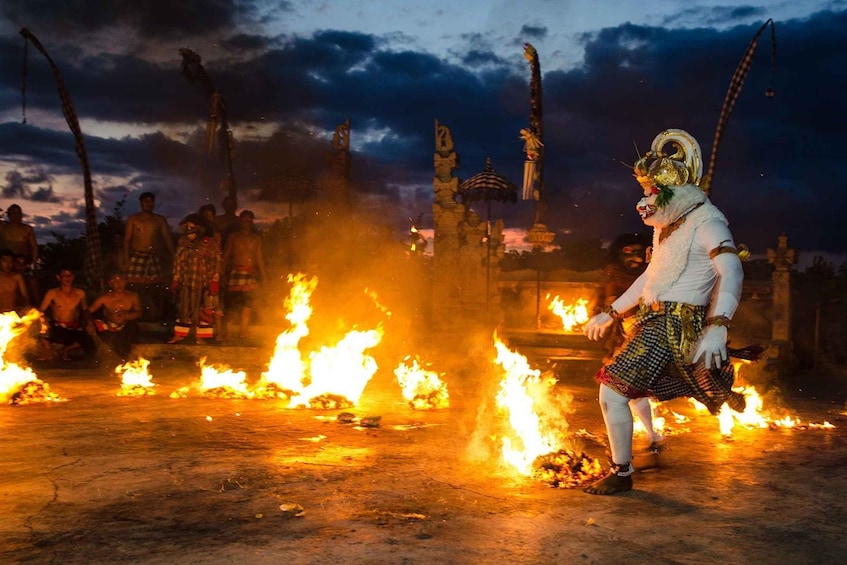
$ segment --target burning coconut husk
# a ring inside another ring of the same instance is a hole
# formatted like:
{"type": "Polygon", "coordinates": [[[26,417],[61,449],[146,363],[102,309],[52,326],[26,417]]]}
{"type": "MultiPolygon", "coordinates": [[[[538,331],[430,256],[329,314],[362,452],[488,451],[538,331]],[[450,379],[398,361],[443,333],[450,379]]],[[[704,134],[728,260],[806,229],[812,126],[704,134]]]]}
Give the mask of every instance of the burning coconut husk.
{"type": "Polygon", "coordinates": [[[440,379],[444,374],[422,367],[417,357],[413,359],[409,355],[393,370],[401,389],[402,395],[408,402],[411,408],[417,410],[429,410],[449,407],[449,396],[446,384],[440,379]]]}
{"type": "Polygon", "coordinates": [[[113,371],[121,376],[121,389],[116,395],[123,397],[148,396],[155,395],[154,384],[148,369],[150,361],[140,357],[139,359],[119,365],[113,371]]]}
{"type": "Polygon", "coordinates": [[[170,398],[185,398],[191,395],[192,390],[196,390],[198,394],[206,398],[239,399],[249,399],[254,397],[254,393],[249,389],[246,380],[246,373],[242,371],[235,371],[226,365],[218,364],[205,365],[206,357],[204,356],[198,362],[201,372],[201,377],[199,382],[178,389],[170,394],[170,398]]]}
{"type": "Polygon", "coordinates": [[[15,363],[6,361],[5,356],[11,342],[26,331],[31,324],[40,317],[39,311],[32,309],[23,318],[13,311],[0,314],[0,401],[15,405],[23,405],[41,402],[57,402],[66,400],[51,391],[48,384],[40,380],[30,367],[22,367],[15,363]]]}
{"type": "Polygon", "coordinates": [[[557,379],[550,373],[543,374],[538,370],[530,367],[526,357],[506,347],[495,334],[496,362],[505,371],[496,400],[498,408],[507,413],[511,430],[502,437],[502,456],[505,462],[521,474],[560,488],[570,488],[585,485],[603,476],[601,464],[580,451],[569,446],[576,440],[567,436],[567,422],[562,416],[564,411],[560,398],[552,391],[557,379]]]}

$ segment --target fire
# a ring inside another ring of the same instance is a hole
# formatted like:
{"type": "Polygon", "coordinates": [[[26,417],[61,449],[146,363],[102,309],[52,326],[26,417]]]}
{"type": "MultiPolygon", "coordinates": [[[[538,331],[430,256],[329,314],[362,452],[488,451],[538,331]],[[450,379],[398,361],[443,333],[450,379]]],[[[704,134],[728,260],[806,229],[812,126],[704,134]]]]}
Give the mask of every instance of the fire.
{"type": "Polygon", "coordinates": [[[38,379],[35,373],[28,367],[22,367],[16,364],[5,360],[5,355],[11,341],[23,333],[33,321],[40,319],[38,310],[32,309],[22,319],[17,313],[13,311],[0,314],[0,401],[20,405],[36,402],[51,401],[66,401],[49,390],[49,385],[38,379]]]}
{"type": "Polygon", "coordinates": [[[381,342],[383,334],[382,328],[366,331],[353,330],[347,333],[335,347],[326,346],[310,354],[308,362],[304,360],[299,349],[300,340],[309,334],[307,322],[313,312],[309,301],[318,283],[316,276],[308,280],[303,273],[288,276],[291,288],[284,304],[288,312],[286,318],[292,326],[277,337],[275,350],[267,369],[262,375],[255,392],[262,397],[274,396],[289,399],[289,408],[304,407],[338,408],[351,406],[358,401],[365,387],[378,368],[375,358],[365,354],[365,350],[372,348],[381,342]]]}
{"type": "Polygon", "coordinates": [[[288,275],[288,282],[292,284],[288,297],[283,301],[287,311],[286,318],[291,325],[289,329],[279,334],[276,340],[275,351],[269,363],[267,371],[263,372],[256,390],[263,396],[274,396],[288,399],[292,391],[302,391],[307,368],[299,349],[299,341],[310,333],[307,323],[312,314],[310,300],[318,282],[316,277],[307,280],[306,275],[299,273],[288,275]]]}
{"type": "Polygon", "coordinates": [[[356,405],[365,387],[378,369],[376,360],[364,352],[379,344],[383,336],[383,328],[365,331],[355,330],[349,331],[335,347],[325,346],[310,355],[310,383],[292,397],[289,407],[320,407],[327,408],[344,407],[346,403],[335,400],[340,397],[356,405]]]}
{"type": "Polygon", "coordinates": [[[418,410],[436,409],[449,407],[449,397],[446,385],[440,378],[443,374],[439,375],[437,372],[421,367],[417,358],[413,359],[410,365],[408,362],[411,357],[407,356],[394,370],[403,395],[413,409],[418,410]]]}
{"type": "Polygon", "coordinates": [[[236,398],[252,398],[253,394],[247,387],[246,378],[246,373],[243,371],[234,371],[230,368],[224,365],[213,364],[209,366],[205,364],[206,357],[202,357],[198,363],[201,369],[201,375],[200,388],[204,396],[211,397],[236,398]]]}
{"type": "MultiPolygon", "coordinates": [[[[562,319],[563,330],[570,332],[588,322],[589,318],[588,304],[588,300],[583,298],[578,298],[574,304],[566,305],[558,295],[551,299],[547,308],[562,319]]],[[[548,293],[547,297],[549,300],[550,296],[548,293]]]]}
{"type": "MultiPolygon", "coordinates": [[[[731,436],[736,424],[748,429],[779,429],[796,428],[831,429],[836,427],[826,421],[822,424],[810,423],[804,423],[798,418],[787,415],[780,417],[773,417],[769,410],[764,409],[764,402],[754,385],[733,387],[733,391],[744,394],[746,405],[744,412],[739,413],[732,410],[725,403],[717,416],[721,433],[725,436],[731,436]]],[[[709,412],[705,406],[693,399],[688,399],[699,412],[709,412]]]]}
{"type": "Polygon", "coordinates": [[[531,475],[534,461],[537,457],[557,451],[561,448],[563,431],[556,427],[557,421],[552,418],[543,419],[536,412],[536,408],[543,409],[556,379],[551,375],[543,376],[539,370],[530,368],[526,357],[509,349],[495,335],[496,361],[505,371],[496,400],[498,407],[508,412],[509,422],[516,438],[503,437],[502,453],[504,460],[524,475],[531,475]]]}
{"type": "Polygon", "coordinates": [[[147,370],[150,362],[142,357],[136,360],[119,365],[115,368],[114,372],[121,375],[121,389],[116,396],[136,396],[155,395],[153,387],[157,386],[152,382],[152,377],[147,370]]]}
{"type": "Polygon", "coordinates": [[[502,437],[502,453],[503,459],[520,473],[558,488],[568,488],[585,485],[604,475],[600,462],[579,451],[564,447],[567,423],[562,416],[562,407],[557,405],[553,391],[555,380],[552,374],[542,375],[540,371],[530,368],[526,357],[508,349],[495,335],[496,361],[505,371],[496,400],[498,408],[508,412],[510,424],[515,437],[502,437]]]}

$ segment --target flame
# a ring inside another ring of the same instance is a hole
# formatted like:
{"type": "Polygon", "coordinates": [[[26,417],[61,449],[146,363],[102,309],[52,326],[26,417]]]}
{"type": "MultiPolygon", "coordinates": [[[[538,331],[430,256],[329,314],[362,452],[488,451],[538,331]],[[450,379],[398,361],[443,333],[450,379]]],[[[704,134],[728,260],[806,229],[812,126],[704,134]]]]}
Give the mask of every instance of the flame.
{"type": "Polygon", "coordinates": [[[14,363],[5,361],[5,355],[11,341],[26,331],[33,321],[39,319],[40,315],[39,310],[31,309],[22,319],[15,311],[0,313],[0,401],[20,405],[43,401],[66,401],[49,390],[49,385],[38,379],[35,373],[28,367],[22,367],[14,363]]]}
{"type": "Polygon", "coordinates": [[[533,464],[536,458],[559,450],[562,446],[562,430],[557,429],[554,417],[543,420],[536,412],[536,408],[541,412],[555,382],[552,375],[542,376],[539,370],[530,368],[526,357],[516,352],[509,350],[495,334],[496,361],[505,371],[496,400],[498,407],[508,412],[509,422],[516,438],[503,437],[502,453],[504,460],[522,474],[528,476],[532,474],[533,464]]]}
{"type": "Polygon", "coordinates": [[[353,404],[357,403],[365,387],[378,369],[376,361],[372,356],[365,354],[366,350],[374,347],[381,342],[383,335],[382,327],[366,331],[352,330],[334,347],[325,346],[310,355],[310,383],[292,396],[289,407],[328,407],[321,402],[321,397],[341,397],[353,404]]]}
{"type": "MultiPolygon", "coordinates": [[[[551,299],[548,309],[561,318],[564,331],[570,332],[589,321],[588,300],[583,298],[578,298],[574,304],[566,305],[558,295],[551,299]]],[[[548,293],[547,297],[549,300],[550,296],[548,293]]]]}
{"type": "Polygon", "coordinates": [[[318,281],[316,277],[307,280],[306,275],[300,273],[287,276],[292,287],[284,303],[287,310],[286,318],[292,326],[277,337],[274,353],[254,392],[261,397],[273,396],[290,399],[288,407],[313,407],[334,408],[355,404],[359,399],[365,387],[378,368],[376,361],[364,351],[380,343],[383,335],[382,327],[368,331],[351,330],[335,347],[324,346],[319,351],[310,353],[308,362],[304,360],[299,349],[300,340],[309,334],[307,322],[313,312],[309,301],[318,281]]]}
{"type": "MultiPolygon", "coordinates": [[[[777,417],[771,415],[771,411],[764,408],[764,402],[754,385],[733,387],[733,391],[741,393],[745,396],[746,404],[744,412],[739,413],[732,410],[725,403],[717,416],[721,433],[725,436],[732,436],[736,424],[748,429],[761,429],[765,428],[774,429],[799,428],[814,429],[832,429],[836,427],[826,421],[822,424],[812,423],[803,423],[799,418],[788,415],[777,417]]],[[[689,399],[690,403],[700,412],[708,413],[707,407],[693,399],[689,399]]]]}
{"type": "Polygon", "coordinates": [[[449,407],[449,397],[446,385],[441,379],[437,372],[420,367],[418,358],[413,359],[411,365],[407,363],[411,357],[407,356],[394,370],[403,395],[413,409],[422,410],[444,408],[449,407]]]}
{"type": "Polygon", "coordinates": [[[114,372],[121,375],[121,391],[117,392],[117,396],[138,396],[151,395],[155,394],[153,387],[157,386],[152,382],[152,376],[149,374],[148,369],[150,362],[142,357],[136,360],[119,365],[115,368],[114,372]]]}
{"type": "Polygon", "coordinates": [[[267,371],[263,372],[257,388],[265,394],[269,388],[276,391],[275,395],[288,397],[285,391],[302,392],[306,371],[306,364],[301,355],[299,348],[299,341],[310,333],[307,323],[312,314],[310,300],[318,282],[316,277],[307,280],[306,275],[302,273],[288,275],[288,281],[291,285],[288,297],[283,301],[287,311],[286,318],[291,325],[289,329],[279,334],[276,340],[275,351],[269,363],[267,371]]]}
{"type": "Polygon", "coordinates": [[[227,366],[218,364],[206,365],[205,363],[206,357],[202,357],[198,363],[201,369],[201,374],[200,389],[205,396],[232,398],[253,398],[253,393],[248,388],[246,381],[246,373],[243,371],[234,371],[227,366]]]}

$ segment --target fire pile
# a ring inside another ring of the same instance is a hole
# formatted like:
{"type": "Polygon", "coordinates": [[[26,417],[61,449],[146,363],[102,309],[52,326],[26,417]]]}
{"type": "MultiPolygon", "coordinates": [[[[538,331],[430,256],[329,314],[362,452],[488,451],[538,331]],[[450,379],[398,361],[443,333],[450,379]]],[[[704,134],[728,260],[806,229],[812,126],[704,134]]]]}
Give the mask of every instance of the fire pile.
{"type": "Polygon", "coordinates": [[[22,318],[14,311],[0,314],[0,401],[15,405],[24,405],[39,402],[52,402],[67,401],[51,391],[48,384],[40,380],[29,367],[21,367],[15,363],[5,361],[5,355],[11,341],[26,331],[33,321],[39,318],[39,311],[31,310],[22,318]]]}
{"type": "Polygon", "coordinates": [[[581,451],[566,447],[567,422],[562,417],[563,411],[552,390],[556,382],[552,374],[542,374],[539,370],[530,368],[526,357],[509,349],[495,334],[496,363],[502,367],[504,374],[496,400],[499,409],[507,413],[512,434],[502,436],[502,458],[520,473],[559,488],[570,488],[585,485],[603,477],[600,461],[591,458],[581,451]]]}
{"type": "Polygon", "coordinates": [[[589,319],[588,300],[583,298],[578,298],[573,304],[565,304],[563,300],[557,295],[551,299],[549,293],[546,298],[550,300],[547,308],[561,319],[564,331],[569,332],[577,332],[589,319]]]}
{"type": "Polygon", "coordinates": [[[121,389],[116,396],[150,396],[156,394],[153,387],[157,386],[152,382],[152,377],[148,371],[150,361],[142,358],[116,366],[114,373],[121,375],[121,389]]]}
{"type": "Polygon", "coordinates": [[[208,398],[243,399],[253,398],[254,393],[248,389],[246,381],[246,373],[242,371],[235,371],[223,365],[216,364],[206,365],[206,357],[204,356],[197,363],[201,371],[200,381],[192,385],[180,388],[170,394],[170,398],[186,398],[190,393],[192,389],[196,389],[201,396],[208,398]]]}
{"type": "Polygon", "coordinates": [[[300,340],[309,333],[307,322],[313,312],[310,303],[311,296],[317,285],[317,277],[307,278],[303,273],[288,276],[291,287],[289,294],[285,301],[286,318],[292,326],[277,337],[275,350],[267,371],[263,372],[258,388],[261,396],[269,396],[268,390],[277,395],[283,394],[289,401],[288,407],[335,409],[351,407],[357,403],[365,387],[379,367],[374,358],[364,352],[380,344],[384,333],[381,327],[371,330],[351,330],[333,347],[323,346],[317,351],[310,353],[308,362],[304,360],[299,349],[300,340]]]}
{"type": "Polygon", "coordinates": [[[402,395],[409,403],[410,407],[416,410],[427,410],[445,408],[449,407],[449,396],[446,385],[440,378],[444,373],[440,375],[436,372],[421,366],[418,358],[411,359],[409,355],[393,370],[401,389],[402,395]]]}

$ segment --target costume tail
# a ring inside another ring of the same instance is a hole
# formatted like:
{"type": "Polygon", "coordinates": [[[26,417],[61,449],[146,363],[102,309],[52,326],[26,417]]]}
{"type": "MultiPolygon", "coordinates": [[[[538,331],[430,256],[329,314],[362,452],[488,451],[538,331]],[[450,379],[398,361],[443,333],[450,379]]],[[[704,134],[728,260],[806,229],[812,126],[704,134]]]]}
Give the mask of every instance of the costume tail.
{"type": "Polygon", "coordinates": [[[753,361],[756,361],[760,359],[765,350],[763,346],[759,344],[755,344],[741,348],[737,348],[727,347],[727,352],[729,357],[753,361]]]}

